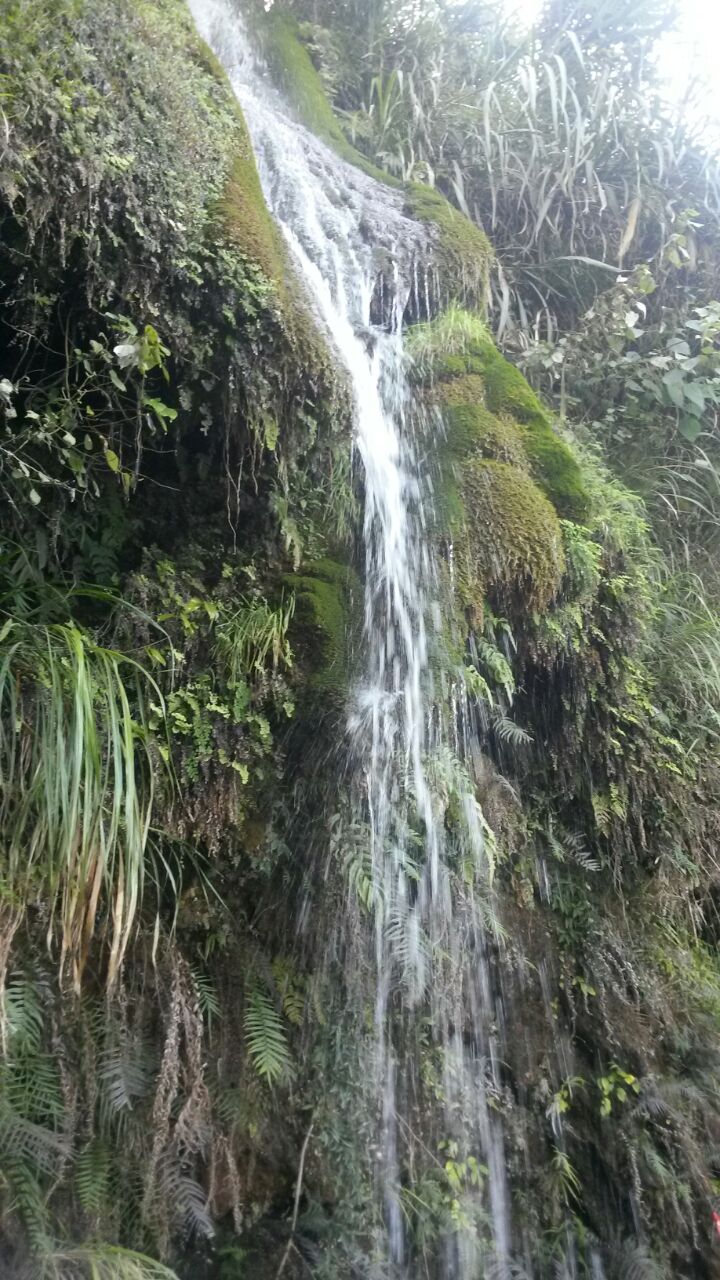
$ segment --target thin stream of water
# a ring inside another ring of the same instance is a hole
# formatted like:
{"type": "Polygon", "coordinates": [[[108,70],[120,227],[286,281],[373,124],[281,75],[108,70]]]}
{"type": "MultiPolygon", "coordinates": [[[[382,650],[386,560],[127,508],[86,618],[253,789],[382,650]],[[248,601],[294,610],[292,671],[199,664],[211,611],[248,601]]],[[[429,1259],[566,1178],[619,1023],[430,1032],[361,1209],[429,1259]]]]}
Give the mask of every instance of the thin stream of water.
{"type": "MultiPolygon", "coordinates": [[[[408,382],[402,319],[411,293],[422,296],[428,257],[428,231],[403,215],[401,197],[343,161],[293,119],[256,62],[233,0],[188,0],[198,28],[227,68],[248,124],[267,202],[282,230],[315,311],[350,379],[355,407],[355,445],[364,470],[365,516],[364,674],[352,700],[348,729],[369,836],[374,898],[375,1008],[375,1059],[382,1152],[380,1176],[389,1259],[403,1276],[406,1248],[401,1196],[402,1101],[405,1064],[393,1024],[394,994],[400,989],[402,1009],[411,1011],[425,1001],[442,1044],[448,1126],[463,1118],[457,1141],[476,1141],[487,1169],[487,1200],[496,1260],[510,1257],[510,1232],[501,1126],[488,1104],[488,1090],[499,1093],[496,1015],[486,957],[486,941],[476,913],[456,914],[444,826],[435,801],[427,760],[451,751],[443,736],[429,657],[442,618],[430,535],[429,478],[420,466],[414,441],[417,412],[408,382]]],[[[476,1278],[480,1254],[471,1242],[448,1247],[444,1271],[449,1280],[476,1278]]],[[[475,860],[483,858],[485,832],[470,790],[463,796],[464,840],[475,860]]],[[[452,736],[467,741],[470,730],[451,721],[452,736]]]]}

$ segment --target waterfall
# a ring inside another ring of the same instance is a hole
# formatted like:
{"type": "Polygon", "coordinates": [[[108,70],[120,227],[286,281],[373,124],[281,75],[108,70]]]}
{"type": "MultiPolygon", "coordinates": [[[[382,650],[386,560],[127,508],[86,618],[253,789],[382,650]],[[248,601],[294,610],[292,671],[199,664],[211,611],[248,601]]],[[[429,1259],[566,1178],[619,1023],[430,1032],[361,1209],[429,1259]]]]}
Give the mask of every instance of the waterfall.
{"type": "MultiPolygon", "coordinates": [[[[403,346],[403,319],[409,299],[428,296],[422,284],[431,256],[428,230],[404,216],[402,196],[344,161],[299,124],[266,80],[232,0],[189,0],[196,25],[226,67],[249,127],[267,202],[279,225],[316,313],[350,379],[355,407],[355,446],[364,474],[365,603],[363,671],[349,711],[348,750],[352,754],[356,800],[367,826],[374,910],[375,1024],[374,1063],[382,1154],[379,1180],[390,1274],[407,1275],[401,1192],[400,1148],[405,1140],[408,1063],[392,1027],[425,1003],[442,1047],[442,1092],[447,1118],[447,1156],[450,1163],[477,1150],[477,1164],[465,1163],[463,1195],[491,1220],[491,1243],[481,1241],[477,1231],[459,1232],[442,1263],[442,1274],[452,1280],[472,1280],[485,1268],[510,1257],[511,1245],[501,1124],[488,1099],[501,1096],[497,1048],[501,1011],[491,982],[481,908],[469,890],[458,904],[442,818],[434,797],[432,771],[451,756],[448,736],[467,739],[473,735],[459,707],[436,685],[430,654],[442,644],[442,570],[436,561],[429,529],[432,522],[431,465],[422,461],[439,426],[413,399],[403,346]]],[[[462,795],[463,842],[476,864],[485,857],[486,832],[468,780],[462,795]]]]}

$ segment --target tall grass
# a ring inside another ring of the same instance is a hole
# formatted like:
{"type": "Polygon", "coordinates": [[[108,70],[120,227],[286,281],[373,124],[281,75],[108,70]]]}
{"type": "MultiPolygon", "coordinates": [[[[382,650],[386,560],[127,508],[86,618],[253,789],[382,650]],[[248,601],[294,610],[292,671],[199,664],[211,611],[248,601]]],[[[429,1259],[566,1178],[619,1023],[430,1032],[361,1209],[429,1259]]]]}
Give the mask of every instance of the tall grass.
{"type": "MultiPolygon", "coordinates": [[[[440,187],[467,216],[486,230],[497,253],[491,281],[496,334],[520,341],[543,336],[552,342],[620,272],[658,256],[684,207],[699,210],[704,230],[698,239],[692,230],[687,237],[688,262],[698,261],[698,241],[717,238],[720,216],[720,166],[705,144],[698,122],[663,103],[651,56],[654,41],[669,19],[655,0],[548,6],[533,30],[512,23],[495,0],[463,6],[428,0],[422,5],[385,6],[379,41],[356,61],[368,68],[365,86],[358,88],[353,67],[347,70],[343,87],[358,109],[345,112],[358,144],[394,174],[440,187]]],[[[313,20],[323,8],[334,31],[341,21],[331,0],[312,0],[313,20]]],[[[310,18],[310,4],[298,2],[310,18]]]]}
{"type": "Polygon", "coordinates": [[[137,1252],[110,1245],[94,1244],[75,1248],[59,1249],[47,1253],[39,1263],[39,1280],[177,1280],[175,1272],[158,1262],[137,1252]]]}
{"type": "Polygon", "coordinates": [[[217,628],[217,652],[220,659],[226,664],[230,681],[237,682],[248,676],[264,672],[270,663],[274,671],[281,663],[289,667],[292,663],[292,654],[287,636],[289,626],[294,613],[295,597],[291,597],[274,608],[261,598],[243,599],[234,615],[217,628]]]}
{"type": "Polygon", "coordinates": [[[690,729],[700,741],[709,737],[715,745],[720,739],[720,622],[714,600],[708,594],[701,578],[692,572],[680,572],[668,577],[656,611],[654,644],[657,655],[657,673],[662,687],[671,691],[678,706],[683,709],[690,729]]]}
{"type": "Polygon", "coordinates": [[[114,983],[126,950],[143,889],[157,766],[145,717],[147,694],[162,705],[162,695],[152,679],[136,661],[98,644],[74,622],[42,626],[9,617],[0,631],[0,828],[4,834],[0,860],[5,893],[21,908],[35,902],[48,913],[48,937],[59,927],[62,971],[69,964],[75,987],[79,987],[98,919],[109,948],[107,982],[114,983]]]}

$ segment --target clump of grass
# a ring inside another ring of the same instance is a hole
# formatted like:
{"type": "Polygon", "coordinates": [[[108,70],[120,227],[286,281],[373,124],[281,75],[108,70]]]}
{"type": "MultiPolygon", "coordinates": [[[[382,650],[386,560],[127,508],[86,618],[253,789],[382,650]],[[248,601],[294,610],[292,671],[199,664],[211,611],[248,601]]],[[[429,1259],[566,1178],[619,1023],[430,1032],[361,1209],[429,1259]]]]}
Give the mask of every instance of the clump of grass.
{"type": "Polygon", "coordinates": [[[240,606],[233,616],[218,629],[217,651],[219,656],[226,664],[231,682],[235,682],[255,673],[263,673],[270,664],[275,671],[281,664],[287,667],[292,666],[292,652],[288,638],[288,629],[295,610],[295,597],[293,595],[274,609],[263,598],[242,600],[240,606]]]}
{"type": "Polygon", "coordinates": [[[44,627],[9,617],[0,632],[0,822],[4,837],[2,860],[6,894],[23,907],[34,900],[48,906],[51,921],[60,923],[61,969],[70,963],[75,987],[79,986],[102,905],[103,929],[109,946],[108,983],[116,981],[143,892],[157,765],[144,711],[150,696],[162,705],[162,695],[150,676],[135,660],[99,645],[73,621],[44,627]]]}

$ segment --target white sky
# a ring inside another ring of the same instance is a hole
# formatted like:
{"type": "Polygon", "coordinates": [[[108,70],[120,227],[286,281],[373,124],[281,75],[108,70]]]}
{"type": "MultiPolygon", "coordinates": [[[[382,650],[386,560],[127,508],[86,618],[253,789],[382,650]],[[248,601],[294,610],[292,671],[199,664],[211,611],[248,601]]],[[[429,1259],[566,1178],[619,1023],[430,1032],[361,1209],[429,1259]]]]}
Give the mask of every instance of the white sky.
{"type": "MultiPolygon", "coordinates": [[[[716,126],[720,123],[720,0],[676,0],[680,18],[678,30],[661,41],[659,61],[661,72],[666,82],[669,97],[674,101],[681,101],[694,81],[700,82],[696,89],[700,113],[713,121],[716,126]]],[[[542,0],[505,0],[509,10],[531,23],[542,7],[542,0]]]]}

